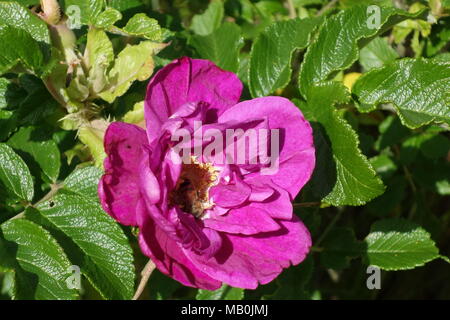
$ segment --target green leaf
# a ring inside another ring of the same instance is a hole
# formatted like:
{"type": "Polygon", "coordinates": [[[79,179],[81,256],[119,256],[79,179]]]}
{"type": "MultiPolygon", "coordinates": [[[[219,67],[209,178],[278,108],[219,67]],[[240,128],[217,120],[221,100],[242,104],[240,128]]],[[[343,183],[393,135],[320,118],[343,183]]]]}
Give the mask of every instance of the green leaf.
{"type": "Polygon", "coordinates": [[[5,73],[18,66],[24,67],[26,71],[38,75],[43,71],[44,63],[44,56],[38,43],[29,33],[21,29],[9,26],[0,26],[0,75],[5,73]]]}
{"type": "Polygon", "coordinates": [[[190,27],[196,34],[204,36],[210,34],[220,26],[222,22],[224,15],[224,8],[223,4],[221,0],[214,0],[210,2],[208,7],[203,14],[195,15],[192,20],[191,26],[190,27]]]}
{"type": "Polygon", "coordinates": [[[370,70],[374,68],[378,68],[388,63],[393,61],[399,57],[398,53],[389,45],[386,38],[376,37],[368,45],[361,49],[359,61],[362,66],[365,70],[370,70]]]}
{"type": "Polygon", "coordinates": [[[52,182],[56,182],[58,178],[61,165],[59,150],[55,141],[53,141],[51,135],[48,135],[43,129],[35,127],[23,127],[9,139],[8,144],[10,146],[20,153],[25,160],[30,164],[35,160],[42,170],[52,182]]]}
{"type": "Polygon", "coordinates": [[[172,299],[175,292],[182,287],[181,283],[174,280],[166,275],[161,273],[159,270],[155,269],[152,273],[148,285],[149,298],[153,300],[165,300],[172,299]]]}
{"type": "Polygon", "coordinates": [[[0,110],[0,141],[6,140],[12,132],[14,132],[17,126],[18,122],[17,117],[15,112],[6,110],[0,110]]]}
{"type": "Polygon", "coordinates": [[[108,77],[109,85],[108,89],[99,94],[101,98],[110,103],[112,103],[116,98],[125,94],[131,85],[136,80],[143,81],[149,78],[153,72],[154,65],[153,56],[166,45],[162,44],[158,44],[151,41],[144,41],[137,45],[128,46],[120,52],[115,62],[113,67],[110,71],[108,77]]]}
{"type": "Polygon", "coordinates": [[[372,165],[378,174],[384,179],[386,179],[390,177],[394,174],[397,169],[396,165],[390,157],[386,154],[381,154],[379,155],[374,157],[370,159],[370,161],[372,165]]]}
{"type": "Polygon", "coordinates": [[[196,300],[242,300],[244,295],[244,289],[238,288],[234,288],[224,284],[222,287],[214,291],[205,290],[199,289],[196,298],[196,300]]]}
{"type": "Polygon", "coordinates": [[[400,142],[410,135],[411,131],[407,128],[401,124],[401,122],[397,116],[391,115],[386,118],[379,126],[379,135],[377,140],[375,143],[375,150],[380,151],[386,148],[394,145],[400,142]]]}
{"type": "Polygon", "coordinates": [[[450,164],[446,158],[432,161],[428,159],[418,158],[422,161],[416,161],[419,165],[416,166],[412,172],[413,177],[417,184],[428,189],[433,192],[445,196],[450,195],[450,164]]]}
{"type": "Polygon", "coordinates": [[[226,23],[210,34],[205,36],[195,35],[190,38],[190,43],[196,50],[203,59],[207,59],[213,62],[223,69],[237,73],[239,68],[239,52],[244,43],[241,34],[241,30],[236,24],[230,23],[226,23]]]}
{"type": "Polygon", "coordinates": [[[98,28],[104,28],[106,29],[111,27],[118,21],[122,19],[122,14],[117,10],[113,8],[109,7],[108,6],[105,10],[96,17],[94,25],[98,28]]]}
{"type": "Polygon", "coordinates": [[[132,11],[142,6],[144,1],[140,0],[125,0],[127,1],[121,0],[108,0],[108,5],[122,12],[132,11]]]}
{"type": "Polygon", "coordinates": [[[71,250],[71,259],[79,265],[83,274],[87,277],[94,287],[107,299],[131,299],[134,292],[134,269],[132,251],[126,236],[116,222],[102,210],[98,202],[98,198],[94,199],[94,190],[98,184],[99,171],[92,168],[76,172],[69,176],[65,182],[66,190],[62,190],[50,200],[37,206],[41,215],[73,242],[75,249],[71,250]]]}
{"type": "Polygon", "coordinates": [[[24,31],[28,33],[35,41],[47,44],[50,44],[50,34],[46,23],[35,15],[29,10],[25,7],[17,2],[5,2],[1,1],[0,4],[0,26],[8,25],[24,31]]]}
{"type": "Polygon", "coordinates": [[[327,80],[332,76],[334,72],[346,69],[352,65],[358,58],[359,48],[364,46],[369,40],[377,35],[382,33],[395,24],[406,19],[423,16],[423,12],[412,14],[393,8],[380,8],[380,24],[378,27],[374,25],[370,24],[372,14],[367,12],[367,6],[356,6],[346,10],[344,10],[326,20],[316,38],[309,47],[300,70],[299,81],[300,91],[304,96],[308,91],[309,87],[319,82],[327,80]]]}
{"type": "Polygon", "coordinates": [[[150,18],[144,13],[138,13],[129,20],[126,25],[122,30],[128,34],[128,35],[146,38],[146,39],[154,41],[159,42],[163,40],[162,35],[162,30],[156,19],[150,18]]]}
{"type": "Polygon", "coordinates": [[[5,78],[0,78],[0,109],[4,109],[6,108],[11,109],[18,106],[22,100],[24,92],[19,86],[5,78]]]}
{"type": "Polygon", "coordinates": [[[33,197],[34,193],[33,180],[29,170],[24,161],[14,152],[12,148],[5,144],[1,143],[0,146],[0,183],[13,195],[22,200],[31,201],[33,197]]]}
{"type": "Polygon", "coordinates": [[[364,245],[356,240],[353,230],[349,228],[333,228],[327,235],[322,243],[323,251],[320,256],[322,264],[327,268],[339,270],[349,267],[349,262],[351,258],[358,257],[364,250],[364,245]]]}
{"type": "Polygon", "coordinates": [[[276,22],[267,27],[256,39],[252,47],[251,52],[249,78],[249,86],[252,97],[259,97],[268,95],[272,93],[277,89],[284,88],[289,82],[291,75],[291,58],[295,49],[303,49],[308,45],[313,31],[321,20],[314,18],[302,19],[304,20],[296,19],[276,22]]]}
{"type": "Polygon", "coordinates": [[[80,19],[82,24],[90,25],[94,25],[99,15],[101,14],[104,7],[104,0],[64,0],[64,11],[71,7],[79,9],[80,15],[81,13],[80,19]]]}
{"type": "Polygon", "coordinates": [[[366,207],[371,213],[377,217],[387,217],[397,206],[401,205],[401,201],[404,199],[407,188],[407,184],[406,180],[404,176],[398,175],[391,178],[386,182],[386,191],[384,194],[370,202],[366,207]]]}
{"type": "Polygon", "coordinates": [[[144,115],[144,101],[141,101],[134,104],[133,109],[126,113],[123,118],[123,121],[128,123],[137,124],[144,121],[145,120],[144,115]]]}
{"type": "Polygon", "coordinates": [[[401,119],[403,124],[411,128],[417,128],[431,122],[443,122],[450,123],[450,64],[446,63],[440,63],[432,60],[420,59],[402,59],[386,66],[380,69],[373,70],[363,75],[355,84],[353,91],[360,103],[358,107],[361,112],[368,112],[374,110],[379,104],[386,103],[392,103],[397,111],[401,119]]]}
{"type": "Polygon", "coordinates": [[[427,130],[423,135],[420,144],[419,148],[424,156],[430,159],[437,159],[446,157],[450,149],[450,141],[447,137],[442,134],[439,134],[431,130],[427,130]]]}
{"type": "Polygon", "coordinates": [[[64,189],[72,192],[82,196],[88,197],[97,202],[98,198],[97,191],[98,183],[103,173],[99,168],[91,166],[76,170],[67,177],[64,182],[64,189]]]}
{"type": "Polygon", "coordinates": [[[429,233],[413,222],[403,219],[396,218],[377,221],[372,225],[370,234],[366,237],[365,242],[367,245],[367,255],[366,259],[368,264],[380,267],[385,270],[400,270],[413,269],[439,257],[439,253],[429,233]]]}
{"type": "MultiPolygon", "coordinates": [[[[13,219],[1,225],[1,230],[6,240],[16,244],[16,249],[9,245],[9,251],[10,259],[15,258],[20,268],[15,265],[16,279],[16,298],[23,299],[53,300],[60,299],[69,300],[76,299],[77,295],[75,291],[67,286],[66,281],[71,274],[69,269],[71,264],[61,248],[53,237],[41,227],[30,221],[23,219],[13,219]],[[30,276],[28,273],[35,275],[35,277],[30,276]]],[[[0,248],[2,247],[0,238],[0,248]]]]}
{"type": "Polygon", "coordinates": [[[25,98],[17,111],[18,116],[21,124],[40,125],[44,124],[49,123],[51,119],[55,119],[55,114],[57,119],[62,117],[61,113],[58,114],[59,110],[59,104],[55,100],[44,87],[42,87],[34,91],[25,98]],[[38,105],[35,101],[39,101],[38,105]]]}
{"type": "Polygon", "coordinates": [[[89,123],[84,124],[79,128],[78,133],[78,137],[80,141],[88,147],[94,161],[94,164],[98,167],[103,167],[103,162],[106,157],[104,146],[104,135],[108,126],[108,122],[103,119],[99,119],[93,121],[89,123]]]}
{"type": "Polygon", "coordinates": [[[93,92],[98,93],[102,91],[107,84],[107,71],[114,59],[114,55],[113,46],[110,40],[104,31],[96,28],[91,28],[88,33],[87,38],[87,44],[85,54],[87,67],[89,70],[89,82],[93,92]]]}
{"type": "Polygon", "coordinates": [[[316,167],[310,185],[314,194],[324,202],[337,206],[342,205],[362,205],[375,198],[384,192],[384,186],[367,159],[358,148],[359,143],[357,134],[339,113],[332,107],[336,103],[346,103],[349,99],[348,94],[343,86],[337,82],[323,84],[311,88],[308,93],[309,101],[300,106],[306,117],[311,123],[313,128],[317,162],[322,165],[316,167]]]}

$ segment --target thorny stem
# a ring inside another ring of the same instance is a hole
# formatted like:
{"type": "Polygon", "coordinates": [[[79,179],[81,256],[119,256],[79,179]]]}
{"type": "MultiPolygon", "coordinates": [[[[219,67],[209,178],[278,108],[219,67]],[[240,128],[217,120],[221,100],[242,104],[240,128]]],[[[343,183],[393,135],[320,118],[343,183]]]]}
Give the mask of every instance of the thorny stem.
{"type": "Polygon", "coordinates": [[[141,273],[141,280],[135,293],[132,299],[133,300],[137,300],[141,295],[146,286],[151,275],[155,268],[155,265],[150,259],[145,266],[141,273]]]}
{"type": "Polygon", "coordinates": [[[343,210],[339,210],[337,214],[334,216],[333,220],[329,223],[327,227],[319,238],[315,244],[315,247],[318,248],[319,244],[323,241],[329,232],[334,226],[337,222],[341,216],[343,212],[343,210]]]}
{"type": "Polygon", "coordinates": [[[411,174],[409,170],[406,166],[403,166],[403,169],[408,182],[409,183],[414,194],[418,193],[417,192],[417,189],[414,182],[411,174]]]}
{"type": "Polygon", "coordinates": [[[53,84],[49,78],[45,78],[44,80],[43,78],[43,82],[48,91],[52,96],[61,106],[66,107],[67,104],[66,103],[59,93],[57,91],[53,84]]]}
{"type": "Polygon", "coordinates": [[[33,205],[33,207],[50,199],[62,188],[62,184],[52,184],[51,186],[51,190],[40,200],[33,205]]]}
{"type": "Polygon", "coordinates": [[[289,13],[289,18],[292,19],[296,18],[297,16],[297,15],[293,2],[293,0],[287,0],[287,5],[289,13]]]}
{"type": "MultiPolygon", "coordinates": [[[[404,166],[403,164],[403,170],[405,174],[405,176],[414,194],[418,193],[417,192],[417,188],[415,184],[411,173],[405,164],[404,166]]],[[[393,148],[397,158],[400,158],[400,150],[398,146],[394,144],[393,148]]]]}
{"type": "Polygon", "coordinates": [[[305,202],[301,203],[293,203],[293,206],[294,208],[299,207],[319,207],[321,204],[321,202],[305,202]]]}
{"type": "Polygon", "coordinates": [[[328,10],[335,6],[335,4],[339,1],[337,0],[333,0],[326,5],[321,8],[322,9],[318,11],[316,16],[320,16],[326,12],[328,10]]]}
{"type": "MultiPolygon", "coordinates": [[[[51,189],[44,197],[34,204],[28,203],[27,202],[26,207],[34,207],[39,204],[44,202],[52,198],[58,191],[62,186],[61,184],[52,184],[51,187],[51,189]]],[[[24,211],[9,219],[10,220],[18,219],[23,217],[25,213],[25,209],[24,211]]]]}

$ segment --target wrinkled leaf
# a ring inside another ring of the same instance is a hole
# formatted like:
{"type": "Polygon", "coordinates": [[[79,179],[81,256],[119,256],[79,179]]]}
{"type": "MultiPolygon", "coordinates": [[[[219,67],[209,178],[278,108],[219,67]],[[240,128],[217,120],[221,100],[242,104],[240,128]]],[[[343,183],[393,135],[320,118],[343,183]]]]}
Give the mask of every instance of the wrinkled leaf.
{"type": "Polygon", "coordinates": [[[84,169],[80,172],[72,174],[65,182],[67,190],[61,190],[57,195],[47,202],[38,205],[38,210],[55,228],[63,232],[76,246],[80,252],[76,255],[76,250],[73,251],[75,260],[80,266],[83,273],[97,290],[107,299],[131,299],[134,292],[134,271],[132,251],[125,235],[116,222],[102,210],[96,198],[96,187],[98,183],[99,171],[92,169],[84,169]]]}
{"type": "Polygon", "coordinates": [[[197,51],[203,59],[207,59],[217,64],[220,68],[237,73],[239,67],[239,52],[244,43],[240,29],[236,24],[226,23],[210,34],[205,36],[195,35],[190,38],[190,43],[197,51]]]}
{"type": "Polygon", "coordinates": [[[223,19],[224,15],[224,7],[222,1],[218,0],[214,0],[210,2],[208,7],[203,14],[200,14],[193,17],[192,21],[191,28],[196,34],[204,36],[210,34],[219,27],[223,19]]]}
{"type": "Polygon", "coordinates": [[[16,219],[7,222],[1,225],[1,230],[6,240],[16,244],[16,248],[9,246],[9,256],[15,259],[20,267],[15,266],[16,271],[15,284],[16,298],[21,299],[56,300],[69,300],[76,299],[77,295],[76,291],[68,288],[66,281],[71,274],[69,269],[71,264],[62,249],[53,237],[41,227],[30,221],[23,219],[16,219]]]}
{"type": "Polygon", "coordinates": [[[365,242],[367,245],[367,262],[371,265],[377,266],[385,270],[401,270],[410,269],[421,266],[430,261],[439,257],[439,252],[430,236],[430,234],[418,225],[410,221],[395,218],[377,221],[372,225],[370,234],[366,237],[365,242]]]}
{"type": "Polygon", "coordinates": [[[362,205],[384,192],[384,186],[367,159],[358,148],[359,143],[357,135],[351,127],[333,107],[335,103],[344,103],[348,101],[349,97],[342,85],[336,82],[332,82],[311,88],[308,94],[310,98],[307,103],[302,104],[300,108],[313,126],[317,163],[323,164],[316,168],[310,183],[314,194],[322,199],[322,201],[336,206],[341,205],[362,205]]]}
{"type": "Polygon", "coordinates": [[[431,60],[421,59],[402,59],[386,66],[369,72],[360,78],[355,85],[353,92],[358,97],[359,103],[359,111],[366,112],[374,110],[379,104],[386,103],[392,103],[395,107],[402,121],[402,123],[411,128],[416,128],[432,122],[443,122],[450,123],[450,64],[436,62],[431,60]]]}
{"type": "Polygon", "coordinates": [[[274,92],[276,89],[283,88],[288,84],[291,76],[291,58],[294,50],[305,48],[309,43],[312,31],[315,29],[320,20],[311,18],[302,20],[298,19],[276,22],[265,29],[257,38],[252,46],[250,62],[249,83],[250,91],[253,97],[258,97],[268,95],[274,92]]]}
{"type": "Polygon", "coordinates": [[[300,92],[304,95],[308,92],[309,87],[319,82],[327,80],[334,72],[348,68],[358,59],[359,48],[363,46],[367,40],[373,37],[399,22],[408,18],[423,16],[422,12],[411,14],[404,11],[393,8],[380,8],[380,25],[371,24],[371,13],[367,11],[367,6],[356,6],[342,11],[326,20],[322,26],[317,37],[309,47],[302,64],[299,79],[300,92]]]}
{"type": "Polygon", "coordinates": [[[30,172],[24,161],[14,152],[12,148],[5,144],[1,143],[0,146],[0,183],[14,196],[22,200],[31,201],[34,195],[33,182],[30,172]]]}

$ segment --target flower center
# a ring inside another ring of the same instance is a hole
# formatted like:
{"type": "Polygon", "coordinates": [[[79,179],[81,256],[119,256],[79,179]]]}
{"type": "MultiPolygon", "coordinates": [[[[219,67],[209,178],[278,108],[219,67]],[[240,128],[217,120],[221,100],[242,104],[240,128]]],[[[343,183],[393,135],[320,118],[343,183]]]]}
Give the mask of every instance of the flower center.
{"type": "Polygon", "coordinates": [[[193,215],[198,218],[202,218],[205,210],[212,208],[214,204],[210,198],[209,200],[209,189],[217,183],[218,175],[218,171],[210,163],[199,163],[193,156],[191,159],[191,164],[183,164],[181,173],[174,190],[170,193],[169,197],[171,205],[177,205],[184,211],[193,215]]]}

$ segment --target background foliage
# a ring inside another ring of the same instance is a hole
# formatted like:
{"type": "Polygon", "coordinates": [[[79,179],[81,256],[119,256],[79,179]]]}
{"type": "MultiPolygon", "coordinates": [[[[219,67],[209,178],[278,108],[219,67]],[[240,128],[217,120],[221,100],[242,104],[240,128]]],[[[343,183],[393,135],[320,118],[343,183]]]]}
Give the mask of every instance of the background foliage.
{"type": "Polygon", "coordinates": [[[399,0],[260,0],[164,1],[152,0],[60,0],[61,10],[69,15],[71,5],[79,5],[80,21],[69,20],[73,29],[54,27],[56,17],[39,18],[39,0],[0,1],[0,299],[132,299],[147,259],[140,252],[136,239],[137,230],[119,226],[100,207],[96,192],[103,156],[102,135],[109,121],[118,120],[137,124],[143,121],[143,103],[146,81],[154,71],[180,56],[209,59],[224,69],[237,73],[245,86],[243,99],[269,95],[286,96],[299,107],[313,126],[317,160],[314,176],[295,201],[295,210],[312,232],[314,247],[307,260],[300,265],[286,270],[274,281],[255,290],[244,290],[225,286],[213,292],[184,287],[155,270],[141,298],[157,299],[450,299],[450,134],[450,0],[413,1],[399,0]],[[368,264],[382,268],[381,290],[369,290],[366,286],[368,264]],[[67,289],[66,280],[71,274],[70,265],[78,265],[83,275],[82,290],[67,289]],[[379,24],[369,26],[367,6],[375,4],[381,7],[379,24]]]}

